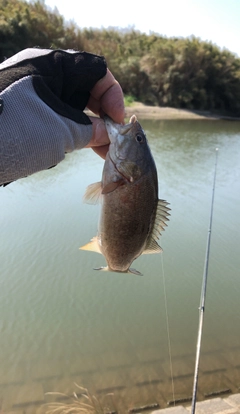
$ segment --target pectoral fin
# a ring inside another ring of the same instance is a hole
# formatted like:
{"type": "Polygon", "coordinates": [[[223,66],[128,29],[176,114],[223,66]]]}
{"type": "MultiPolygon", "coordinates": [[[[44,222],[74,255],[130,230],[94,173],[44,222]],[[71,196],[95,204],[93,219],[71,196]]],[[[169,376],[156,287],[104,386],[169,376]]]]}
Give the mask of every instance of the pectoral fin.
{"type": "Polygon", "coordinates": [[[102,254],[100,249],[97,237],[94,237],[90,242],[83,246],[78,249],[84,250],[96,252],[102,254]]]}
{"type": "Polygon", "coordinates": [[[125,162],[120,162],[116,164],[116,167],[119,172],[131,183],[138,179],[141,175],[141,170],[137,163],[135,162],[127,161],[123,161],[125,162]]]}
{"type": "Polygon", "coordinates": [[[97,204],[101,196],[102,188],[102,184],[101,182],[97,182],[97,183],[90,184],[86,189],[84,196],[84,201],[85,201],[90,204],[97,204]]]}
{"type": "Polygon", "coordinates": [[[101,194],[107,194],[112,192],[117,189],[120,185],[124,184],[124,180],[122,179],[119,180],[115,182],[111,182],[104,186],[101,192],[101,194]]]}

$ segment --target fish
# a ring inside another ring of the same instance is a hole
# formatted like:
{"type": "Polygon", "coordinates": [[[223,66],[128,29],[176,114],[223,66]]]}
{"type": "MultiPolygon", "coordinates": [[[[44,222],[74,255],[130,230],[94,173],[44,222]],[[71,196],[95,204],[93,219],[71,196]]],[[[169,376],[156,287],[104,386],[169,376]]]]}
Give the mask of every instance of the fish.
{"type": "Polygon", "coordinates": [[[101,253],[105,258],[108,266],[95,269],[107,271],[142,275],[142,273],[130,267],[135,259],[144,254],[162,253],[162,249],[158,243],[158,239],[169,221],[170,210],[168,202],[158,198],[158,179],[156,166],[144,131],[134,114],[127,124],[117,124],[112,119],[105,115],[104,120],[110,142],[103,169],[101,181],[88,186],[84,196],[85,201],[93,204],[101,200],[101,210],[97,236],[93,237],[90,242],[79,249],[101,253]]]}

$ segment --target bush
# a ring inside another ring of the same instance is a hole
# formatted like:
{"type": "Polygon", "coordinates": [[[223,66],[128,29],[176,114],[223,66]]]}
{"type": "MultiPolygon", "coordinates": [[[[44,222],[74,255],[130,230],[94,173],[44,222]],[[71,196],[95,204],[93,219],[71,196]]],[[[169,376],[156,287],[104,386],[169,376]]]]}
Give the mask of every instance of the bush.
{"type": "Polygon", "coordinates": [[[67,23],[55,8],[54,12],[47,7],[42,0],[27,2],[23,0],[0,0],[0,61],[24,48],[38,46],[44,48],[55,48],[84,50],[105,56],[109,67],[121,85],[125,96],[125,104],[130,105],[134,99],[147,104],[201,110],[220,111],[240,117],[240,59],[226,49],[222,51],[217,46],[194,37],[186,38],[167,38],[156,34],[146,35],[132,29],[127,30],[103,29],[85,29],[81,30],[73,23],[67,23]]]}

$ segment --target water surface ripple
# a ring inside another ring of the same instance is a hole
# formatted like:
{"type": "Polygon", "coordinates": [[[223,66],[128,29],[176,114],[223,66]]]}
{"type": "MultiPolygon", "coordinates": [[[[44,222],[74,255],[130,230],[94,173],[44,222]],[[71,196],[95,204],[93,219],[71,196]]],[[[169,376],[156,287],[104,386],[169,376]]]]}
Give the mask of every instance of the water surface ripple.
{"type": "MultiPolygon", "coordinates": [[[[101,396],[109,389],[113,389],[121,408],[158,401],[162,408],[172,398],[168,351],[161,259],[160,254],[140,257],[134,266],[144,274],[142,278],[131,275],[96,272],[92,269],[105,264],[104,257],[79,250],[79,246],[87,242],[96,234],[99,206],[84,205],[82,199],[86,185],[100,180],[103,161],[88,149],[67,156],[65,161],[53,169],[16,182],[0,190],[1,213],[0,252],[0,395],[9,411],[16,406],[17,387],[27,384],[41,386],[44,391],[68,392],[75,380],[101,396]],[[13,387],[14,393],[7,392],[8,387],[13,387]]],[[[171,220],[160,242],[164,249],[163,260],[166,284],[176,398],[183,398],[191,394],[198,323],[198,312],[210,210],[215,156],[215,147],[219,149],[208,285],[200,371],[199,400],[214,389],[230,388],[234,393],[240,385],[239,369],[240,365],[240,308],[239,303],[240,281],[239,275],[240,215],[240,123],[221,121],[144,121],[143,126],[147,134],[158,169],[160,197],[171,203],[171,220]]],[[[32,402],[37,398],[32,390],[32,402]]]]}

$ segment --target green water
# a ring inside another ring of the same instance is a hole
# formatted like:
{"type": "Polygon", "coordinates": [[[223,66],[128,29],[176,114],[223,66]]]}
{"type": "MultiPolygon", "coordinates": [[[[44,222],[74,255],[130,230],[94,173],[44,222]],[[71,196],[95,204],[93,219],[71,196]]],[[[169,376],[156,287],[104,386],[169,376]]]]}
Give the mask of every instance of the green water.
{"type": "Polygon", "coordinates": [[[150,255],[139,258],[133,266],[145,276],[97,272],[92,269],[106,264],[104,258],[94,253],[79,251],[79,247],[87,242],[96,234],[99,211],[99,206],[84,204],[82,198],[87,185],[100,180],[103,161],[90,150],[84,150],[70,154],[55,168],[18,181],[0,190],[0,401],[5,412],[21,408],[25,414],[36,413],[42,403],[52,398],[43,394],[49,391],[72,392],[76,389],[74,382],[86,387],[100,398],[110,391],[114,392],[117,406],[125,413],[131,407],[158,402],[162,408],[173,398],[170,372],[167,327],[167,318],[169,325],[175,394],[176,399],[191,396],[198,325],[198,312],[209,222],[215,157],[215,147],[219,148],[212,235],[199,381],[198,400],[213,391],[227,389],[237,393],[240,383],[240,213],[240,123],[219,121],[143,121],[159,174],[160,197],[170,202],[172,211],[169,225],[159,242],[165,251],[162,255],[150,255]],[[167,299],[167,317],[166,313],[163,275],[167,299]]]}

